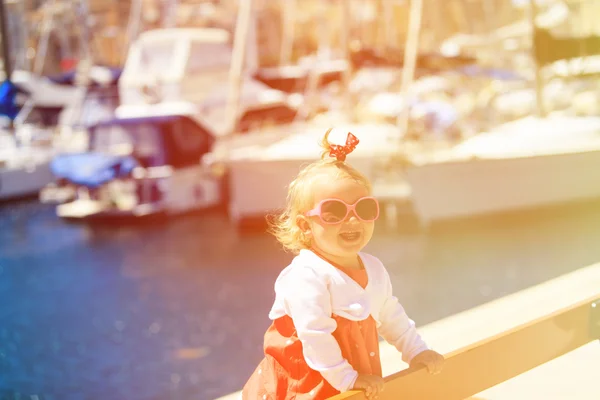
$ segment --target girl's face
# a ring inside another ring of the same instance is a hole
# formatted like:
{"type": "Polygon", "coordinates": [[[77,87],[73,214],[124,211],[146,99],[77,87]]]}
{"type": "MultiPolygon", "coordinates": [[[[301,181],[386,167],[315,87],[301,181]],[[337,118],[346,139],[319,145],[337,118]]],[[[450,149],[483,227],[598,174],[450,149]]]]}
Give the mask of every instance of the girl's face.
{"type": "MultiPolygon", "coordinates": [[[[357,261],[357,253],[365,247],[373,235],[374,227],[374,221],[367,222],[360,219],[351,211],[341,223],[335,224],[325,224],[318,215],[306,217],[299,221],[300,226],[306,234],[310,235],[312,247],[322,255],[333,262],[345,266],[355,266],[357,261]]],[[[355,204],[359,199],[370,196],[368,189],[362,184],[351,179],[320,179],[314,183],[313,191],[314,195],[313,209],[323,200],[330,199],[338,199],[350,205],[355,204]]]]}

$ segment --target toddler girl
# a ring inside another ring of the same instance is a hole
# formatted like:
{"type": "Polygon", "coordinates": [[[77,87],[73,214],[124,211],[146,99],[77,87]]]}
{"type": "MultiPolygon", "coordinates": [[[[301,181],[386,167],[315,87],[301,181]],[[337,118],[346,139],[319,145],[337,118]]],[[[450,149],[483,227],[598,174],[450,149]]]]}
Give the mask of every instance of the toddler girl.
{"type": "Polygon", "coordinates": [[[272,225],[272,232],[285,248],[297,254],[289,266],[281,272],[275,283],[275,300],[268,317],[273,321],[265,335],[264,346],[265,356],[243,389],[242,399],[249,400],[325,399],[351,389],[364,390],[368,399],[376,399],[383,387],[378,338],[379,334],[400,351],[404,360],[412,365],[425,365],[431,373],[439,373],[444,359],[441,355],[429,349],[417,332],[414,324],[392,293],[392,287],[387,271],[379,259],[361,251],[372,237],[375,221],[379,215],[378,201],[372,196],[370,182],[344,160],[358,143],[358,139],[349,132],[345,146],[330,144],[328,140],[331,129],[324,135],[322,159],[304,168],[289,186],[286,209],[272,225]]]}

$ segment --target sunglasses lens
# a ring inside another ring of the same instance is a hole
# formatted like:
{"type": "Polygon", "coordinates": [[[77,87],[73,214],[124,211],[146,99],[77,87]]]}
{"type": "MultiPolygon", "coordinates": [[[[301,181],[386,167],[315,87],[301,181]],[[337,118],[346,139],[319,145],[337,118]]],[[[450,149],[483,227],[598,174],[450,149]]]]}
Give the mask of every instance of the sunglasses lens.
{"type": "Polygon", "coordinates": [[[334,200],[324,202],[321,206],[321,218],[324,222],[329,223],[337,223],[341,221],[345,218],[347,211],[347,207],[343,202],[334,200]]]}
{"type": "Polygon", "coordinates": [[[358,216],[362,219],[367,221],[371,221],[376,219],[378,215],[378,202],[374,199],[362,199],[357,203],[356,208],[356,212],[358,216]]]}

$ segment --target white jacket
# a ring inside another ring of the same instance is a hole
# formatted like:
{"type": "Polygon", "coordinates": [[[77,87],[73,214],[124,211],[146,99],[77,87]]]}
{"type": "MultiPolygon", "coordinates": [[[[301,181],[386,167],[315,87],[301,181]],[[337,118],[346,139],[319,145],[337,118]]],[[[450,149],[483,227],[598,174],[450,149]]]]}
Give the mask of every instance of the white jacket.
{"type": "Polygon", "coordinates": [[[301,250],[300,254],[293,259],[292,263],[281,272],[275,284],[276,299],[268,317],[273,320],[287,315],[291,317],[303,346],[304,357],[309,367],[320,372],[333,387],[342,392],[352,389],[358,374],[342,356],[341,350],[332,334],[337,326],[332,314],[354,321],[364,320],[370,315],[375,319],[379,334],[402,353],[402,359],[408,363],[415,355],[428,348],[417,332],[413,321],[409,319],[397,298],[393,296],[391,282],[387,271],[379,259],[366,253],[359,253],[368,276],[368,284],[364,289],[346,274],[309,250],[301,250]]]}

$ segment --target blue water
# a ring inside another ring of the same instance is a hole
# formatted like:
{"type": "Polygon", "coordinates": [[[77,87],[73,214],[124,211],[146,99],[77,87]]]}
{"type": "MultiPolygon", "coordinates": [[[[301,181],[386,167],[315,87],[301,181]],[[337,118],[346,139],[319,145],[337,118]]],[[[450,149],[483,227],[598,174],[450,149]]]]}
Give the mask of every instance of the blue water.
{"type": "MultiPolygon", "coordinates": [[[[150,225],[94,227],[65,223],[57,219],[52,208],[30,201],[0,205],[0,399],[120,399],[212,399],[240,389],[262,355],[262,336],[269,323],[267,314],[273,298],[273,280],[290,259],[270,237],[262,234],[239,235],[222,215],[198,215],[150,225]]],[[[425,233],[409,227],[399,233],[379,232],[367,248],[385,262],[393,279],[394,290],[413,319],[421,325],[600,261],[600,204],[594,203],[437,225],[425,233]]]]}

